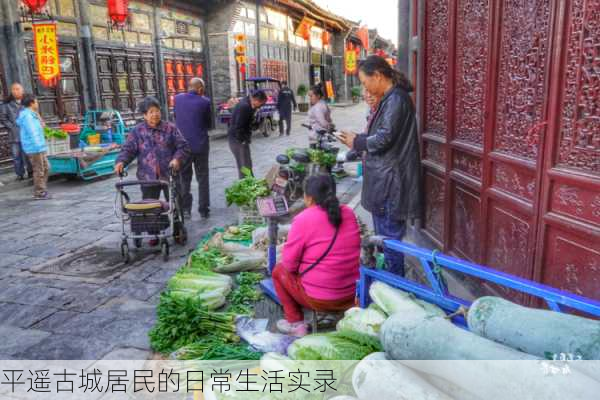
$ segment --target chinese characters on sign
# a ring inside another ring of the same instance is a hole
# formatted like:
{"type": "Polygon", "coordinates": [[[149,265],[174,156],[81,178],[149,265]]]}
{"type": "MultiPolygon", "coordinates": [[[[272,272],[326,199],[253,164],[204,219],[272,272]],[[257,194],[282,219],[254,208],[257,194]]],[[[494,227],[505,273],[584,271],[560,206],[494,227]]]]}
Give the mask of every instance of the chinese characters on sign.
{"type": "Polygon", "coordinates": [[[357,69],[357,54],[355,50],[353,49],[347,49],[345,52],[345,70],[347,75],[353,75],[356,73],[357,69]]]}
{"type": "Polygon", "coordinates": [[[60,63],[58,50],[57,31],[57,27],[55,22],[33,23],[33,32],[35,55],[35,59],[38,73],[42,84],[49,87],[56,85],[60,77],[60,63]]]}
{"type": "Polygon", "coordinates": [[[58,393],[62,392],[73,393],[106,393],[129,392],[132,387],[134,393],[142,391],[149,393],[185,393],[202,392],[206,389],[219,393],[234,392],[293,393],[297,391],[309,393],[314,392],[324,393],[328,391],[336,392],[336,380],[333,370],[299,371],[286,373],[282,370],[267,371],[258,369],[244,369],[238,372],[232,372],[228,369],[213,370],[205,375],[211,379],[211,384],[205,387],[203,370],[194,371],[188,370],[182,377],[171,369],[155,374],[155,370],[135,370],[132,376],[128,376],[128,370],[113,370],[103,371],[95,368],[81,373],[69,372],[65,369],[55,372],[45,369],[33,370],[19,369],[3,370],[0,379],[0,386],[10,393],[58,393]],[[183,377],[183,385],[179,384],[183,377]]]}

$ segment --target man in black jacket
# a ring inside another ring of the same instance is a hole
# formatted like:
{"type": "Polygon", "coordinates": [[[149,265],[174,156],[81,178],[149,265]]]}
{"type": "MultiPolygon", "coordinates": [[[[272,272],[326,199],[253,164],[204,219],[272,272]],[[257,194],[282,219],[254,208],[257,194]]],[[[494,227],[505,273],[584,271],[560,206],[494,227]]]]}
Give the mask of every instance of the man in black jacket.
{"type": "Polygon", "coordinates": [[[282,87],[278,94],[277,101],[277,109],[279,113],[279,127],[280,135],[278,136],[283,136],[284,132],[284,120],[286,125],[286,135],[289,136],[291,131],[292,109],[292,105],[294,110],[298,107],[295,99],[294,92],[288,86],[286,81],[282,81],[282,87]]]}
{"type": "Polygon", "coordinates": [[[21,100],[24,94],[24,90],[21,84],[17,83],[13,83],[11,87],[11,93],[9,97],[1,107],[0,112],[0,121],[8,130],[9,142],[11,146],[15,175],[16,174],[18,180],[24,180],[26,171],[29,178],[33,176],[33,169],[31,163],[22,148],[21,144],[19,127],[16,123],[17,117],[22,109],[21,100]]]}
{"type": "Polygon", "coordinates": [[[252,133],[252,125],[254,121],[256,111],[267,102],[267,97],[264,91],[260,90],[256,90],[251,95],[244,98],[236,105],[233,111],[228,133],[229,146],[231,151],[235,157],[240,179],[244,177],[242,170],[244,167],[252,170],[252,162],[250,150],[250,145],[252,133]]]}

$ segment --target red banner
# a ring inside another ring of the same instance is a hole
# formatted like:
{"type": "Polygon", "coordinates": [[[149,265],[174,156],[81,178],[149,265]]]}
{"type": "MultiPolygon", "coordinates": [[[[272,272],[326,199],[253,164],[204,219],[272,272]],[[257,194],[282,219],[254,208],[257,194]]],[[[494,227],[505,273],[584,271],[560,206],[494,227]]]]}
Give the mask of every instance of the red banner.
{"type": "Polygon", "coordinates": [[[48,87],[55,86],[60,78],[60,62],[58,50],[57,29],[56,22],[33,23],[33,39],[34,43],[35,59],[40,81],[43,85],[48,87]]]}
{"type": "Polygon", "coordinates": [[[361,42],[364,48],[368,51],[369,47],[369,31],[367,26],[363,26],[358,30],[357,35],[361,42]]]}

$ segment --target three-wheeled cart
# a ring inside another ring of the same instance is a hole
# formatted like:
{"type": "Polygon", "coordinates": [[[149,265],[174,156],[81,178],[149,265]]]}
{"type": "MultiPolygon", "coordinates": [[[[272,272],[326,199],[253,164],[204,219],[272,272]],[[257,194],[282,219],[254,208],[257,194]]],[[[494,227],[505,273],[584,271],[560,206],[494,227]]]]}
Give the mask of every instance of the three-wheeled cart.
{"type": "MultiPolygon", "coordinates": [[[[258,77],[254,78],[248,78],[245,80],[246,94],[250,94],[253,90],[262,89],[267,94],[267,101],[256,113],[254,125],[256,131],[262,132],[263,136],[267,136],[276,129],[277,96],[281,87],[281,82],[277,79],[266,77],[258,77]]],[[[233,108],[240,98],[223,103],[219,106],[217,116],[220,123],[225,124],[229,124],[231,120],[233,108]]]]}
{"type": "Polygon", "coordinates": [[[48,155],[51,174],[62,174],[72,178],[78,178],[84,180],[90,180],[113,173],[115,162],[120,151],[120,145],[126,140],[127,129],[119,112],[115,110],[90,110],[86,112],[78,140],[79,146],[68,151],[48,155]]]}

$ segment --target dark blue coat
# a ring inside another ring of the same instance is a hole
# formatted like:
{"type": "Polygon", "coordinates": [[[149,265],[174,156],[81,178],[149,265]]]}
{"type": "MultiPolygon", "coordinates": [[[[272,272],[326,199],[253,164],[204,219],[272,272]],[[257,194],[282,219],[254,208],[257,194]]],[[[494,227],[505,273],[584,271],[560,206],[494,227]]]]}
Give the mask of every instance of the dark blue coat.
{"type": "Polygon", "coordinates": [[[284,87],[278,92],[277,104],[277,108],[281,118],[286,118],[291,116],[292,112],[292,105],[295,109],[297,106],[294,94],[292,90],[288,87],[284,87]]]}
{"type": "Polygon", "coordinates": [[[175,95],[175,106],[174,110],[176,125],[187,141],[191,149],[192,153],[200,153],[208,144],[208,132],[211,122],[211,107],[210,100],[206,97],[193,92],[189,92],[175,95]]]}

